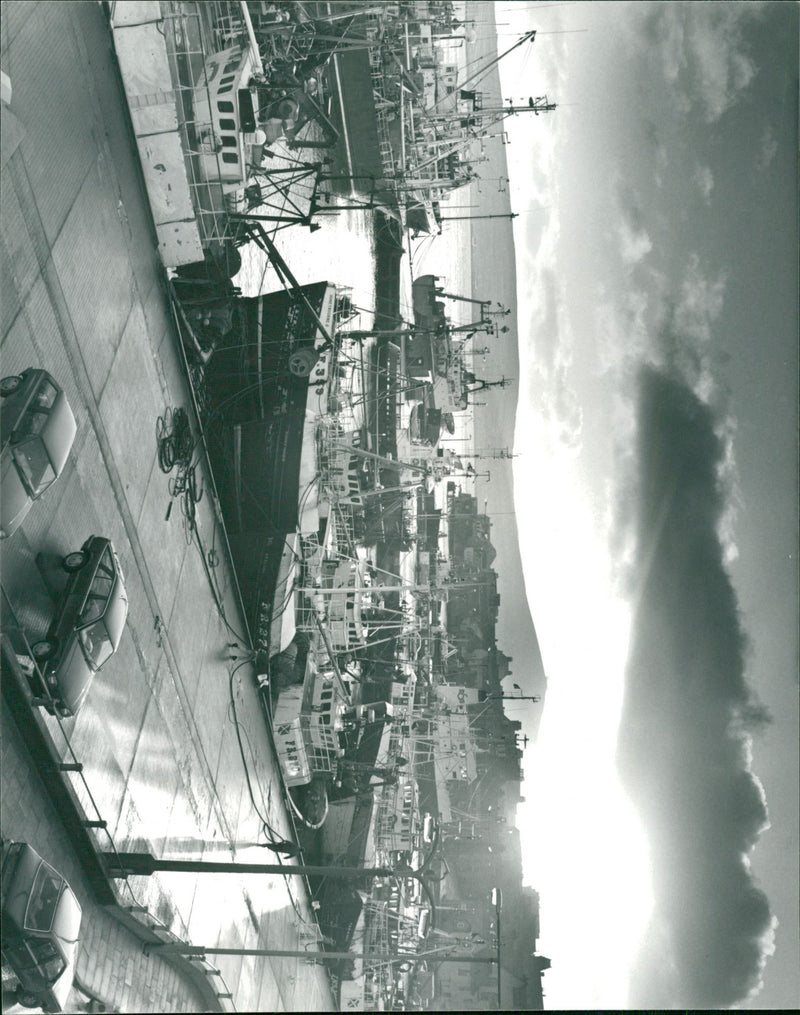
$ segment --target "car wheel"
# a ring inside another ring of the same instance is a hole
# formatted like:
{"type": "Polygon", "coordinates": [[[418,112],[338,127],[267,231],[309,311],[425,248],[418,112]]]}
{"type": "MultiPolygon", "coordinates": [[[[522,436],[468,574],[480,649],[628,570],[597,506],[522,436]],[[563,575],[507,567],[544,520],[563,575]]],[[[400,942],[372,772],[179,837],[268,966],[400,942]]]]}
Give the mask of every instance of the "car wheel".
{"type": "Polygon", "coordinates": [[[38,995],[27,990],[20,984],[15,991],[15,999],[18,1004],[26,1008],[39,1008],[42,1002],[38,995]]]}
{"type": "Polygon", "coordinates": [[[31,647],[33,656],[37,663],[46,661],[52,657],[56,652],[57,644],[52,638],[47,638],[36,642],[31,647]]]}
{"type": "Polygon", "coordinates": [[[68,553],[62,560],[62,567],[66,572],[70,573],[78,571],[88,562],[88,556],[87,552],[83,550],[68,553]]]}
{"type": "Polygon", "coordinates": [[[5,397],[14,393],[20,386],[22,382],[22,377],[18,375],[11,375],[0,379],[0,396],[5,397]]]}

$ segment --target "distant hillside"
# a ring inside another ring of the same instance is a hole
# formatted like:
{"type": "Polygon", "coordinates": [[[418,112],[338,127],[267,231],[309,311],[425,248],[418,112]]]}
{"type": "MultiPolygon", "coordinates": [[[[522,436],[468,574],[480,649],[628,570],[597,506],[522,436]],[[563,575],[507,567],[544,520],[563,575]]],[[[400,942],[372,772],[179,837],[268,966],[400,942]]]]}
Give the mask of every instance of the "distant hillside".
{"type": "MultiPolygon", "coordinates": [[[[524,446],[524,435],[515,435],[515,419],[519,388],[519,357],[516,326],[516,260],[511,218],[472,218],[472,296],[502,304],[512,312],[497,322],[510,330],[481,343],[491,347],[491,352],[476,364],[476,374],[489,381],[511,378],[511,385],[477,394],[475,414],[475,442],[478,450],[500,449],[524,446]]],[[[479,502],[488,499],[488,509],[493,521],[492,541],[498,552],[495,562],[501,599],[498,629],[498,644],[513,659],[512,668],[515,680],[528,692],[545,694],[545,677],[534,626],[525,595],[513,495],[512,462],[498,459],[482,461],[480,471],[490,471],[490,482],[478,485],[479,502]]],[[[508,215],[511,210],[507,181],[508,173],[505,146],[498,137],[485,142],[486,161],[477,166],[480,180],[472,184],[470,201],[479,215],[508,215]]],[[[470,17],[475,21],[476,40],[468,43],[467,57],[470,64],[497,56],[497,37],[494,25],[494,5],[486,1],[469,4],[470,17]]],[[[479,87],[488,96],[501,100],[499,73],[496,65],[479,87]]],[[[537,732],[540,709],[525,714],[536,719],[525,723],[529,732],[537,732]]],[[[507,49],[514,40],[504,40],[507,49]]]]}

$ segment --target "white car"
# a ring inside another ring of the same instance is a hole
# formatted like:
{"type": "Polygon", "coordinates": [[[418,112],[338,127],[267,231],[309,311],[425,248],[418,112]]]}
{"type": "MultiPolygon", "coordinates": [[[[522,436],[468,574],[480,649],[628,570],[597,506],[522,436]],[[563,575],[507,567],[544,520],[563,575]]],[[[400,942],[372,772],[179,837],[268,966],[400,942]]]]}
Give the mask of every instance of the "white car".
{"type": "Polygon", "coordinates": [[[2,956],[20,981],[15,1000],[25,1008],[42,1008],[47,1011],[64,1011],[73,981],[82,914],[80,905],[66,881],[27,843],[11,842],[4,845],[2,855],[2,956]]]}
{"type": "Polygon", "coordinates": [[[64,468],[78,427],[64,392],[47,371],[31,368],[18,375],[7,376],[0,380],[0,428],[2,432],[1,475],[2,500],[0,504],[0,537],[8,537],[19,527],[35,500],[39,499],[56,480],[64,468]]]}

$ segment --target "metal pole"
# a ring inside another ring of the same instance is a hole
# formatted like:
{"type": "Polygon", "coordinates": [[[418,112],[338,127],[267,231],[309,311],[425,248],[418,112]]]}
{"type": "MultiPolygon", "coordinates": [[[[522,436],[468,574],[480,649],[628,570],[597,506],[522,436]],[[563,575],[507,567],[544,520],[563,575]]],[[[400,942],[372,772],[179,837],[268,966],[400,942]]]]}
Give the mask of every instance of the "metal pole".
{"type": "Polygon", "coordinates": [[[495,213],[497,214],[465,215],[440,216],[440,221],[452,221],[470,219],[489,219],[502,218],[511,219],[518,217],[519,213],[495,213]]]}
{"type": "Polygon", "coordinates": [[[496,912],[497,951],[497,992],[498,1010],[502,1011],[501,994],[501,983],[502,969],[500,961],[500,949],[501,945],[500,928],[500,897],[498,888],[498,894],[495,908],[496,912]]]}
{"type": "Polygon", "coordinates": [[[343,681],[342,675],[335,657],[335,652],[328,633],[324,628],[320,619],[314,610],[313,615],[329,656],[329,661],[336,677],[340,693],[348,705],[350,704],[350,696],[343,681]]]}
{"type": "Polygon", "coordinates": [[[356,879],[372,877],[416,877],[415,872],[381,867],[372,868],[323,865],[264,864],[209,861],[159,859],[148,853],[122,852],[118,853],[106,852],[100,854],[107,866],[109,876],[120,878],[136,875],[149,876],[157,872],[260,874],[307,876],[326,876],[343,879],[356,879]]]}
{"type": "Polygon", "coordinates": [[[435,951],[419,953],[390,953],[315,951],[284,949],[211,948],[185,944],[148,944],[148,951],[157,950],[161,954],[206,955],[233,955],[247,957],[283,957],[337,960],[363,959],[378,962],[405,962],[433,958],[437,961],[465,962],[489,964],[498,962],[496,955],[482,956],[471,956],[455,954],[441,954],[435,951]]]}
{"type": "Polygon", "coordinates": [[[257,39],[254,30],[248,7],[247,2],[240,2],[241,11],[250,44],[256,72],[261,76],[265,75],[257,39]]]}

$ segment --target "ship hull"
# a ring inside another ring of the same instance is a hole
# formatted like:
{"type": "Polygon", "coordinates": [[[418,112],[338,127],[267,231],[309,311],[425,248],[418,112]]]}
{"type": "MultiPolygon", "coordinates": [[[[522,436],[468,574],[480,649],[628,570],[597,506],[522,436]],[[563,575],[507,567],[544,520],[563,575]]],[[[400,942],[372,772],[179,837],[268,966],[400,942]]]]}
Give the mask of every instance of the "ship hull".
{"type": "MultiPolygon", "coordinates": [[[[309,392],[318,390],[325,381],[326,364],[312,370],[312,376],[298,377],[290,371],[290,357],[300,348],[314,349],[318,340],[317,325],[306,309],[285,290],[254,298],[233,298],[235,325],[216,349],[205,369],[207,445],[249,626],[257,631],[264,607],[272,603],[286,538],[298,525],[303,448],[308,435],[307,416],[309,392]]],[[[333,288],[324,282],[303,286],[303,294],[326,324],[332,323],[333,288]]]]}

